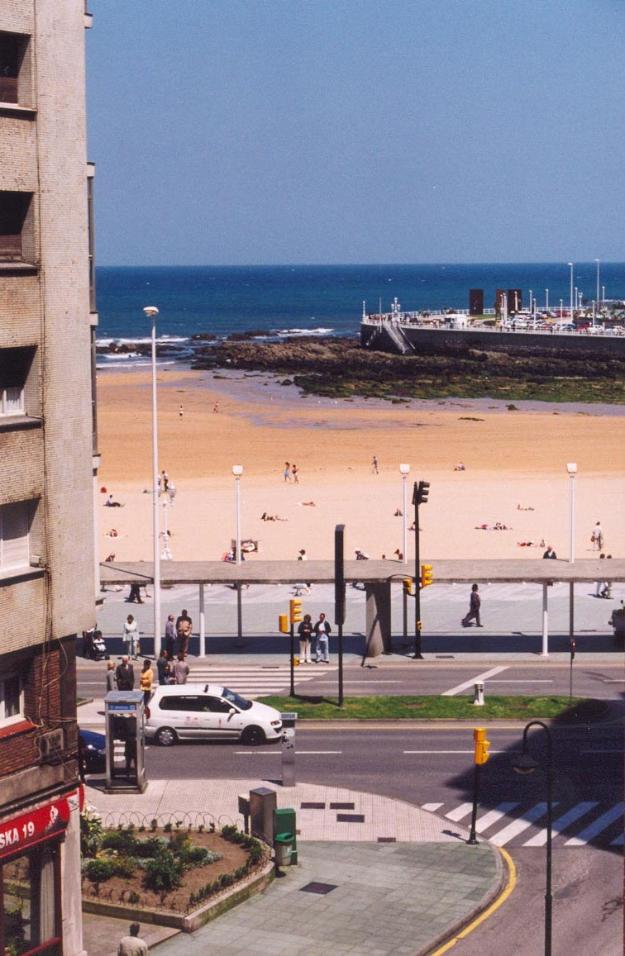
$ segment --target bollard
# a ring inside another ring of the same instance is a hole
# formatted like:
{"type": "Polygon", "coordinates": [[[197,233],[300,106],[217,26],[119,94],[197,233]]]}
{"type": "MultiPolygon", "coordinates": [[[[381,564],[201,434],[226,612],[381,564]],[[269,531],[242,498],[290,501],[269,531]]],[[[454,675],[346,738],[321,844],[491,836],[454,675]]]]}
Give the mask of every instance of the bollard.
{"type": "Polygon", "coordinates": [[[293,712],[282,712],[281,716],[283,728],[283,732],[281,744],[281,756],[282,786],[289,787],[295,786],[296,781],[295,772],[295,729],[297,717],[297,713],[293,712]]]}
{"type": "Polygon", "coordinates": [[[474,697],[473,704],[477,706],[483,706],[485,702],[484,693],[484,682],[476,682],[474,685],[474,697]]]}

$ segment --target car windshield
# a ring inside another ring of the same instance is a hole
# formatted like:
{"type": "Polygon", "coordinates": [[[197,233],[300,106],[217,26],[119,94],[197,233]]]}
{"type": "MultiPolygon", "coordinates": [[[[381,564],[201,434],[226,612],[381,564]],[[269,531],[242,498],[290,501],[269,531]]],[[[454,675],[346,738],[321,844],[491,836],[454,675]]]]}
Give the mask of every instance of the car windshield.
{"type": "Polygon", "coordinates": [[[224,687],[221,695],[224,699],[233,704],[241,710],[249,710],[252,706],[252,701],[250,701],[229,689],[224,687]]]}

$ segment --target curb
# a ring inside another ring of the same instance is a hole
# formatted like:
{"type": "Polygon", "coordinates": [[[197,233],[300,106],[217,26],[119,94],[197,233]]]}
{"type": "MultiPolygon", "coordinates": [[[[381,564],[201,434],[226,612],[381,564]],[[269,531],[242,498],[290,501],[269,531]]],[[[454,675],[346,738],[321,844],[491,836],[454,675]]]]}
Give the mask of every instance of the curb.
{"type": "Polygon", "coordinates": [[[494,889],[487,892],[469,916],[460,920],[444,933],[426,949],[420,951],[416,956],[442,956],[449,951],[459,942],[465,938],[494,913],[507,899],[512,893],[516,886],[516,867],[509,853],[502,848],[494,847],[489,844],[496,855],[499,879],[494,889]]]}

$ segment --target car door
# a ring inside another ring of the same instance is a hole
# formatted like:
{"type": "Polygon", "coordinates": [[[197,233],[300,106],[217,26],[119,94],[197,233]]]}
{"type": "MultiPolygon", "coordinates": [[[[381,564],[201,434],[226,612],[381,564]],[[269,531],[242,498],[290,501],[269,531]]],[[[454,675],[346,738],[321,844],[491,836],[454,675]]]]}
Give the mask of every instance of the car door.
{"type": "Polygon", "coordinates": [[[207,711],[206,715],[211,729],[210,736],[219,739],[227,739],[239,736],[241,731],[240,714],[229,702],[217,696],[207,694],[204,699],[207,711]]]}
{"type": "Polygon", "coordinates": [[[207,715],[204,710],[202,695],[181,693],[174,696],[163,696],[160,705],[161,714],[159,724],[163,725],[167,724],[173,727],[179,737],[189,739],[200,738],[206,734],[208,724],[207,715]]]}

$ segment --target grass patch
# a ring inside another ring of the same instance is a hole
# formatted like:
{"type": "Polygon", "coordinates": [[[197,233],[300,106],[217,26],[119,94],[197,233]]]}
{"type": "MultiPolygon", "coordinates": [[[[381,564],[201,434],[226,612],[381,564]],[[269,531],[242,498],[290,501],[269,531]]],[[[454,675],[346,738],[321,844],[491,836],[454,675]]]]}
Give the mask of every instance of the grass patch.
{"type": "Polygon", "coordinates": [[[345,698],[343,707],[339,708],[335,701],[326,698],[299,696],[269,696],[258,698],[261,702],[282,711],[297,711],[299,718],[323,720],[330,719],[442,719],[495,719],[499,718],[522,719],[556,717],[566,713],[573,719],[588,709],[589,699],[564,696],[533,697],[527,696],[487,696],[485,706],[475,707],[470,696],[445,697],[428,695],[424,696],[399,695],[395,696],[368,696],[345,698]]]}

